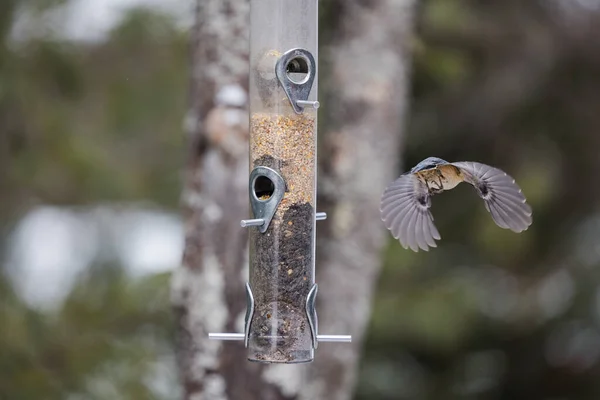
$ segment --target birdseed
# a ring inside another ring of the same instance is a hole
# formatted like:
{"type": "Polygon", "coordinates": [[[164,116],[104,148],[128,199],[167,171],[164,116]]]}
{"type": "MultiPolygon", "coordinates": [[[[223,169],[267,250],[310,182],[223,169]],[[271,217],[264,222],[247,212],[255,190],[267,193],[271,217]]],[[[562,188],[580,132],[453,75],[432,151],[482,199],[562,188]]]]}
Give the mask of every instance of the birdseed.
{"type": "Polygon", "coordinates": [[[251,118],[251,169],[260,166],[270,167],[280,173],[286,183],[285,194],[266,232],[261,234],[257,229],[250,230],[250,283],[255,299],[255,309],[250,330],[249,359],[253,361],[294,363],[311,361],[313,357],[311,334],[305,307],[307,296],[314,282],[314,270],[313,266],[315,219],[314,199],[315,193],[315,118],[307,115],[278,115],[254,114],[251,118]]]}
{"type": "Polygon", "coordinates": [[[268,166],[278,171],[286,181],[287,189],[279,207],[283,213],[291,204],[309,203],[314,206],[315,184],[315,118],[307,115],[282,115],[254,114],[251,119],[251,136],[250,141],[251,169],[259,165],[268,166]],[[263,164],[257,164],[256,161],[265,157],[270,157],[281,161],[279,165],[274,166],[263,164]]]}

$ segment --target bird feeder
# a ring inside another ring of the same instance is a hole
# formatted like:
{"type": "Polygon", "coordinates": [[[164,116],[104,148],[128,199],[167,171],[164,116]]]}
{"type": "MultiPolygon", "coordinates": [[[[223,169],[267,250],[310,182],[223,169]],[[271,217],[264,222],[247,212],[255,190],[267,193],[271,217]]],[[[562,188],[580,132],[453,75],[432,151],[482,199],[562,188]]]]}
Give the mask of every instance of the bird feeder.
{"type": "Polygon", "coordinates": [[[244,340],[250,361],[277,363],[299,363],[312,361],[319,341],[350,342],[352,337],[345,335],[319,335],[315,303],[317,291],[315,280],[315,255],[316,221],[327,218],[325,214],[316,212],[316,186],[317,102],[318,0],[251,0],[250,65],[250,157],[249,196],[253,219],[241,220],[241,226],[249,229],[249,282],[246,286],[247,307],[244,334],[209,334],[212,339],[233,340],[244,340]]]}

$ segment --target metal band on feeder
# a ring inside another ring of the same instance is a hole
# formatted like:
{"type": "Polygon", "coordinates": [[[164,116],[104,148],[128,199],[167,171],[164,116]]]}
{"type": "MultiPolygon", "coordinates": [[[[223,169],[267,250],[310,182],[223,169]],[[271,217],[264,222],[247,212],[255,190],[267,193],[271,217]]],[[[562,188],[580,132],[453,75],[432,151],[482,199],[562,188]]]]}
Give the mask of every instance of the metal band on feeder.
{"type": "Polygon", "coordinates": [[[253,361],[275,363],[299,363],[312,361],[319,342],[351,342],[350,335],[319,335],[315,304],[317,292],[315,280],[315,253],[316,221],[326,219],[326,213],[316,213],[316,176],[317,110],[320,105],[317,99],[317,34],[318,0],[251,0],[250,97],[250,164],[249,191],[252,219],[242,220],[240,226],[249,228],[249,241],[250,255],[249,282],[246,286],[247,309],[243,333],[210,333],[209,338],[217,340],[243,340],[248,350],[248,360],[253,361]]]}

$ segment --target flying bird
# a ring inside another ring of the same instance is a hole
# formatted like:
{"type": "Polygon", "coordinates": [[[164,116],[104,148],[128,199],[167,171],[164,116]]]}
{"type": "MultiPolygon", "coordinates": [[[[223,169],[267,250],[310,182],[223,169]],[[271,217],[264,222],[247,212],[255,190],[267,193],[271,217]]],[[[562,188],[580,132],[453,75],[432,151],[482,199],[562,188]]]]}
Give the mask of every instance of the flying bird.
{"type": "Polygon", "coordinates": [[[433,217],[430,211],[432,196],[454,188],[461,182],[466,182],[472,185],[483,200],[486,208],[498,226],[518,233],[526,230],[532,224],[532,211],[515,180],[500,169],[476,162],[455,162],[451,163],[437,157],[429,157],[419,163],[408,172],[402,175],[383,191],[380,208],[381,217],[385,225],[406,250],[410,247],[414,251],[423,250],[428,251],[430,247],[437,247],[435,240],[441,240],[440,235],[433,222],[433,217]]]}

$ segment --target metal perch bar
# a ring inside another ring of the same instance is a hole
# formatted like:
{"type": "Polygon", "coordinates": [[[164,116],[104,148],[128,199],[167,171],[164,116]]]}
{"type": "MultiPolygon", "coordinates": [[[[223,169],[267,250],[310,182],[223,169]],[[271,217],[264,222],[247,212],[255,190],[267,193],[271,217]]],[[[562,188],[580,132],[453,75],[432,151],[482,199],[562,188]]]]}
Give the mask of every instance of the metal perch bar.
{"type": "Polygon", "coordinates": [[[311,101],[297,100],[296,103],[298,106],[303,107],[311,107],[315,109],[317,109],[321,106],[320,105],[319,101],[311,101]]]}
{"type": "MultiPolygon", "coordinates": [[[[255,219],[241,220],[240,224],[242,228],[243,227],[262,226],[266,220],[258,218],[260,219],[255,219]]],[[[315,217],[316,221],[326,220],[328,215],[324,212],[316,212],[315,217]]]]}
{"type": "MultiPolygon", "coordinates": [[[[209,339],[215,340],[234,341],[243,341],[245,337],[245,333],[209,333],[209,339]]],[[[317,341],[322,342],[343,342],[348,343],[352,342],[351,335],[317,335],[317,341]]]]}

